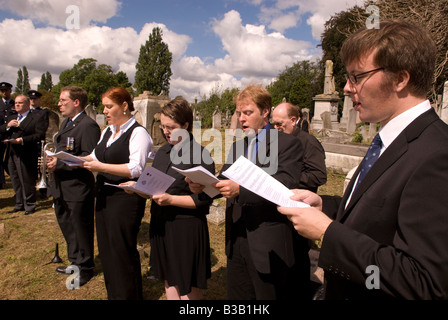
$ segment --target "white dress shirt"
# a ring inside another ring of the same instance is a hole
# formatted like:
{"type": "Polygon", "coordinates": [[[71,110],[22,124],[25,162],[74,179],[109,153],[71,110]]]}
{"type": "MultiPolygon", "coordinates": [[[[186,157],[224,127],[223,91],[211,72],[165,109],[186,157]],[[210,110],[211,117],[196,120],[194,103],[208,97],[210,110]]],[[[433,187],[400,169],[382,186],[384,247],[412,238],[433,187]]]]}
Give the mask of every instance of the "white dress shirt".
{"type": "MultiPolygon", "coordinates": [[[[151,137],[144,127],[136,127],[132,132],[129,143],[129,152],[130,156],[127,165],[131,174],[131,178],[138,178],[145,168],[153,142],[151,137]]],[[[119,134],[115,138],[114,136],[117,131],[117,125],[112,125],[108,126],[112,133],[106,145],[108,148],[116,141],[136,122],[135,117],[131,117],[125,124],[121,125],[119,134]]],[[[99,143],[103,140],[104,135],[107,131],[107,127],[102,133],[99,143]]],[[[95,154],[95,149],[91,154],[91,156],[94,160],[98,160],[95,154]]]]}
{"type": "MultiPolygon", "coordinates": [[[[425,100],[425,101],[419,104],[400,114],[394,118],[389,121],[385,126],[380,128],[379,133],[382,143],[380,157],[384,152],[392,143],[405,128],[421,115],[427,111],[430,110],[431,106],[429,100],[425,100]]],[[[346,203],[346,207],[351,199],[354,189],[352,189],[349,197],[346,203]]],[[[353,186],[356,186],[357,181],[360,175],[358,175],[355,182],[353,186]]]]}

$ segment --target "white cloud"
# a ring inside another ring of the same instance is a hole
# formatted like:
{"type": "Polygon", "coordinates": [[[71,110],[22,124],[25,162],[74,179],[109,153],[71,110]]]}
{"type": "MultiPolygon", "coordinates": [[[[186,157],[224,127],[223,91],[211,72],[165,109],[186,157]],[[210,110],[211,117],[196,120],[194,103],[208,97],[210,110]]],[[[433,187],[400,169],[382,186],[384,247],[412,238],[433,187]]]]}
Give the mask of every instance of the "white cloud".
{"type": "Polygon", "coordinates": [[[271,6],[261,5],[259,17],[262,22],[269,26],[270,29],[278,31],[282,33],[289,29],[297,26],[301,24],[303,15],[310,14],[310,16],[305,22],[312,27],[312,35],[315,40],[320,40],[322,32],[324,31],[324,24],[334,14],[356,5],[363,6],[364,0],[315,0],[311,1],[307,0],[278,0],[271,6]]]}
{"type": "Polygon", "coordinates": [[[267,33],[264,26],[242,25],[240,14],[236,11],[229,11],[221,21],[216,20],[213,24],[213,29],[217,35],[222,39],[223,50],[227,52],[224,58],[215,60],[215,64],[219,70],[225,71],[238,76],[254,76],[271,78],[275,76],[288,65],[291,65],[300,59],[309,59],[313,57],[309,52],[312,48],[311,44],[307,42],[288,39],[282,36],[278,33],[267,33]]]}
{"type": "Polygon", "coordinates": [[[67,20],[74,11],[70,10],[67,11],[67,7],[75,5],[79,10],[79,18],[80,26],[84,27],[94,22],[105,22],[110,18],[116,15],[122,4],[116,0],[80,0],[76,1],[70,0],[0,0],[0,7],[4,10],[8,10],[22,17],[29,18],[36,22],[48,24],[54,26],[65,27],[67,20]]]}
{"type": "Polygon", "coordinates": [[[146,42],[154,27],[161,27],[164,39],[173,55],[170,95],[174,97],[181,94],[191,101],[200,98],[218,85],[222,88],[242,87],[250,83],[261,83],[267,85],[286,67],[302,59],[314,59],[320,57],[320,50],[309,42],[294,40],[285,37],[283,31],[297,24],[304,13],[312,13],[307,23],[313,26],[313,34],[315,38],[320,38],[319,30],[330,15],[351,5],[357,0],[317,0],[312,2],[303,0],[278,0],[275,7],[267,8],[262,0],[253,0],[252,4],[260,6],[262,20],[260,24],[244,24],[239,12],[231,10],[220,19],[214,19],[211,24],[211,30],[220,39],[224,55],[220,57],[204,58],[186,55],[187,49],[194,42],[190,36],[174,32],[161,23],[146,23],[141,29],[101,27],[94,25],[95,21],[105,21],[117,14],[120,4],[118,0],[77,1],[81,14],[81,27],[77,30],[67,30],[64,26],[67,15],[64,10],[73,0],[0,0],[1,7],[24,17],[23,20],[6,19],[0,22],[0,34],[8,36],[0,37],[0,47],[13,48],[14,54],[3,55],[0,73],[0,81],[7,81],[15,84],[18,69],[25,66],[29,69],[32,88],[36,88],[42,74],[49,70],[52,74],[54,83],[58,83],[58,76],[64,70],[72,68],[81,58],[95,58],[98,63],[112,65],[113,71],[124,71],[133,83],[140,46],[146,42]]]}

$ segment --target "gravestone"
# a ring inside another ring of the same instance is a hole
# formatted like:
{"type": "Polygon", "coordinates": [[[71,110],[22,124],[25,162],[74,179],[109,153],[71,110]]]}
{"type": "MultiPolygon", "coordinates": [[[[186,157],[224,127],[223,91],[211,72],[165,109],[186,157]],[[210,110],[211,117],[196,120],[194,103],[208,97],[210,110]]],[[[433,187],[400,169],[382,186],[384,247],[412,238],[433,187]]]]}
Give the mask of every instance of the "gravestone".
{"type": "Polygon", "coordinates": [[[100,127],[102,129],[107,125],[106,121],[105,116],[104,114],[100,114],[96,115],[95,119],[94,119],[100,127]]]}
{"type": "Polygon", "coordinates": [[[219,109],[217,105],[216,108],[213,114],[212,124],[212,128],[214,129],[221,130],[222,119],[222,115],[220,110],[219,109]]]}
{"type": "Polygon", "coordinates": [[[321,114],[321,118],[323,122],[323,129],[332,129],[331,113],[327,111],[321,114]]]}
{"type": "Polygon", "coordinates": [[[151,93],[153,92],[145,91],[133,100],[135,109],[134,116],[138,111],[139,115],[139,123],[147,129],[150,134],[153,130],[152,126],[154,123],[153,119],[155,114],[159,113],[162,107],[170,101],[170,98],[166,95],[161,94],[161,95],[156,96],[151,93]]]}
{"type": "Polygon", "coordinates": [[[238,116],[236,112],[237,111],[235,111],[231,118],[230,129],[241,129],[241,123],[239,121],[238,116]]]}
{"type": "Polygon", "coordinates": [[[357,110],[356,112],[353,108],[348,110],[348,120],[346,133],[351,134],[355,132],[356,131],[357,117],[357,110]]]}
{"type": "Polygon", "coordinates": [[[341,118],[340,121],[339,129],[343,129],[347,130],[348,128],[348,124],[349,112],[352,108],[353,110],[353,102],[349,94],[344,94],[344,98],[343,113],[341,118]]]}
{"type": "Polygon", "coordinates": [[[96,120],[97,112],[94,106],[92,105],[88,105],[85,107],[85,111],[86,113],[91,119],[96,120]]]}
{"type": "Polygon", "coordinates": [[[46,132],[45,137],[45,142],[47,143],[51,143],[54,141],[54,137],[59,130],[60,121],[60,117],[57,113],[46,108],[45,109],[48,110],[49,121],[49,125],[46,132]]]}
{"type": "Polygon", "coordinates": [[[326,61],[325,78],[324,89],[324,93],[316,96],[313,98],[315,106],[314,112],[314,116],[311,122],[311,129],[316,132],[323,128],[323,123],[322,118],[318,118],[325,112],[330,112],[332,124],[333,129],[339,129],[338,114],[338,107],[340,99],[338,93],[335,89],[333,71],[333,63],[330,59],[326,61]]]}
{"type": "Polygon", "coordinates": [[[153,118],[153,122],[151,126],[152,130],[150,133],[151,136],[153,141],[153,145],[156,146],[160,146],[166,143],[166,139],[160,126],[161,125],[160,118],[161,113],[156,113],[153,118]]]}

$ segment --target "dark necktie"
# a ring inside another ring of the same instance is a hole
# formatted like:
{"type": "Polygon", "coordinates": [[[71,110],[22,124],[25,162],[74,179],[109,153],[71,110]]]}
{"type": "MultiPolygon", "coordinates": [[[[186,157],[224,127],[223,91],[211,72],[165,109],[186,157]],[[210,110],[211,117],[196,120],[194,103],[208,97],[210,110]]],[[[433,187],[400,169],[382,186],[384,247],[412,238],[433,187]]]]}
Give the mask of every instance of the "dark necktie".
{"type": "Polygon", "coordinates": [[[69,118],[65,127],[68,127],[72,122],[71,118],[69,118]]]}
{"type": "Polygon", "coordinates": [[[369,149],[366,154],[361,164],[361,169],[357,183],[356,187],[355,188],[359,185],[366,175],[370,169],[374,164],[379,157],[380,155],[382,144],[382,143],[381,139],[378,133],[374,138],[371,144],[369,149]]]}
{"type": "Polygon", "coordinates": [[[20,121],[23,117],[22,113],[21,115],[20,113],[18,116],[18,121],[20,121]]]}

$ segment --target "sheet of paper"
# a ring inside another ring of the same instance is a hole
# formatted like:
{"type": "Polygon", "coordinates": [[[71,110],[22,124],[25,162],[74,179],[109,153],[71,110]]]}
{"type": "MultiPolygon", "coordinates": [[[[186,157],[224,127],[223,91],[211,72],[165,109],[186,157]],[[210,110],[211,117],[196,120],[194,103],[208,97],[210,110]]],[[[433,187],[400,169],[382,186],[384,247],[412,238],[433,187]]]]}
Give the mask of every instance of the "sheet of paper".
{"type": "Polygon", "coordinates": [[[220,181],[219,179],[203,167],[199,166],[184,170],[172,166],[172,168],[188,178],[194,182],[205,186],[204,191],[208,196],[213,197],[219,194],[219,190],[212,185],[220,181]]]}
{"type": "Polygon", "coordinates": [[[261,168],[257,166],[246,158],[242,156],[225,171],[222,174],[226,177],[254,193],[280,206],[287,207],[309,207],[309,205],[302,202],[291,200],[290,197],[294,193],[280,182],[268,174],[261,168]]]}
{"type": "Polygon", "coordinates": [[[55,157],[59,159],[65,163],[70,166],[79,166],[86,161],[78,157],[63,151],[62,151],[55,153],[52,152],[48,150],[46,150],[46,154],[51,157],[55,157]]]}
{"type": "Polygon", "coordinates": [[[119,185],[112,184],[106,183],[104,184],[108,185],[143,194],[151,196],[165,193],[175,180],[176,179],[172,177],[151,166],[147,166],[140,176],[135,186],[119,185]]]}

